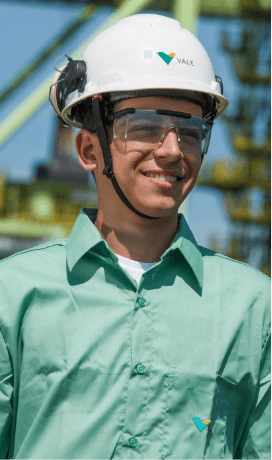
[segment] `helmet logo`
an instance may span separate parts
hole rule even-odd
[[[168,55],[163,52],[158,52],[157,54],[162,58],[167,65],[169,65],[175,55],[175,53],[171,53]]]

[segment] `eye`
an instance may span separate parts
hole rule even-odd
[[[133,125],[128,127],[129,131],[142,131],[151,132],[155,132],[159,129],[155,126],[153,125],[143,124],[145,125],[139,124],[135,125]]]
[[[196,139],[194,140],[200,141],[202,136],[201,137],[201,133],[198,131],[193,129],[189,129],[187,130],[182,130],[180,134],[182,137],[186,137]]]
[[[192,146],[197,146],[201,144],[202,137],[200,132],[196,130],[182,130],[179,135],[182,142]]]

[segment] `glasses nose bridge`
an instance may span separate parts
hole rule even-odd
[[[168,133],[171,129],[174,129],[176,133],[178,144],[180,149],[180,141],[178,129],[175,123],[174,124],[173,121],[168,125],[167,129],[164,132],[160,141],[158,148],[162,145]]]

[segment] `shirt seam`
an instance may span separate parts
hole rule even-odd
[[[271,321],[268,326],[268,330],[265,338],[264,343],[262,347],[262,351],[264,350],[268,341],[270,337],[271,323]]]
[[[243,265],[253,270],[262,275],[263,275],[270,280],[270,277],[264,273],[252,266],[246,263],[232,258],[216,252],[214,252],[211,254],[206,254],[201,251],[201,249],[200,250],[200,254],[201,252],[202,257],[209,256],[213,257],[216,256],[223,259],[229,260],[236,263]],[[201,248],[203,248],[200,245],[199,248]],[[204,250],[208,248],[204,248],[203,246]]]
[[[10,356],[10,354],[7,344],[6,340],[2,331],[1,326],[0,327],[0,333],[3,339],[3,341],[5,345],[7,351],[7,355]],[[12,374],[13,375],[14,375],[13,371]]]
[[[45,259],[39,254],[38,255],[42,261],[47,267],[50,272],[51,273],[58,278],[58,279],[63,285],[67,285],[66,284],[59,276],[58,274],[53,271],[51,267],[50,267]],[[68,286],[70,287],[69,283],[67,283]],[[66,260],[67,262],[67,259]]]
[[[169,392],[169,375],[167,375],[164,383],[165,395],[163,408],[162,412],[161,433],[161,448],[160,446],[161,459],[165,459],[167,446],[166,443],[166,422],[168,410]]]
[[[154,348],[154,333],[153,320],[154,322],[153,314],[154,306],[153,304],[153,308],[150,309],[150,321],[148,326],[150,341],[149,341],[151,352],[150,361],[150,367],[149,372],[147,376],[147,393],[145,399],[145,407],[144,422],[143,439],[144,437],[143,444],[143,449],[146,444],[147,440],[148,418],[148,408],[150,403],[151,387],[151,379],[153,368],[152,370],[152,365],[151,363],[154,363],[154,355],[155,357]]]
[[[124,416],[122,421],[122,425],[120,428],[120,433],[121,431],[116,447],[116,454],[117,458],[121,458],[122,454],[121,450],[122,450],[125,432],[125,428],[127,415],[127,407],[128,397],[129,385],[131,377],[132,371],[132,346],[131,329],[131,325],[133,317],[133,312],[132,310],[128,316],[128,318],[129,318],[127,331],[128,337],[129,348],[128,355],[129,361],[130,359],[129,365],[129,369],[126,387],[126,395],[124,403]]]
[[[49,247],[60,246],[64,246],[65,248],[66,244],[65,243],[61,244],[62,243],[51,243],[51,245],[49,241],[49,244],[46,246],[41,247],[37,246],[28,249],[23,251],[18,252],[7,257],[1,260],[0,261],[1,262],[26,253],[36,251],[41,251],[48,248]]]

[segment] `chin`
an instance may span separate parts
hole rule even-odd
[[[176,203],[171,205],[161,204],[159,205],[158,203],[148,206],[146,204],[141,206],[139,202],[139,205],[134,207],[146,215],[153,217],[165,217],[167,216],[176,215],[180,206],[180,204],[177,205]]]

